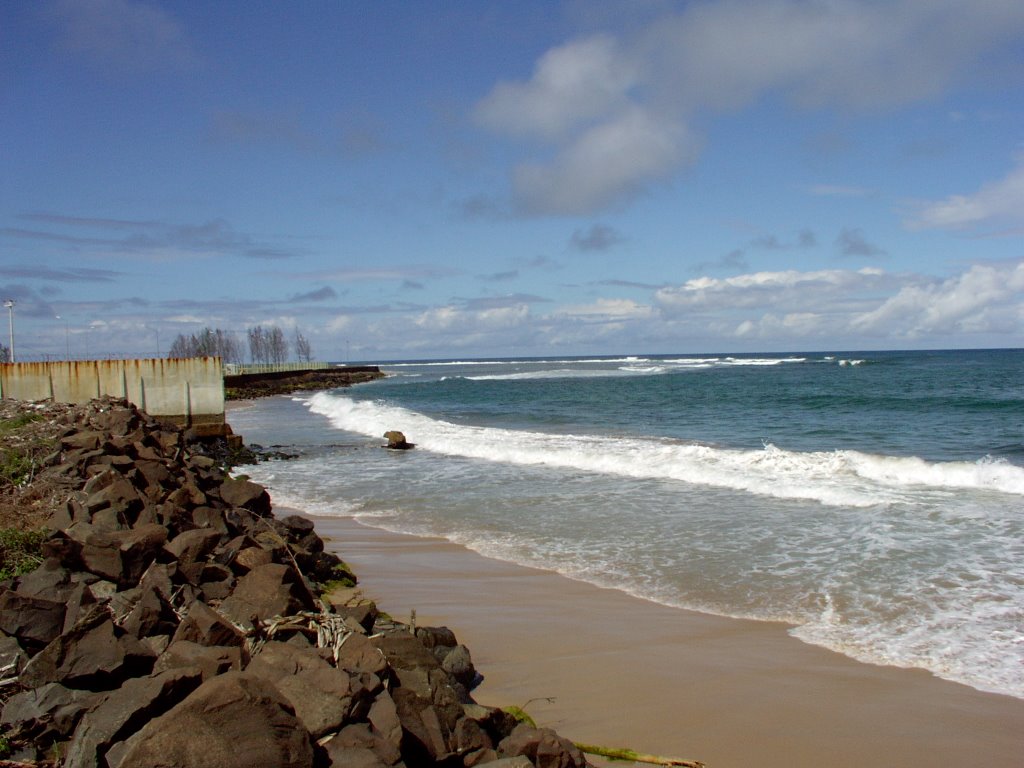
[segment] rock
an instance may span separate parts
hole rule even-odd
[[[0,629],[7,634],[15,637],[29,650],[40,648],[57,638],[63,629],[65,605],[61,602],[23,595],[9,591],[0,596]]]
[[[433,649],[436,647],[449,647],[453,648],[457,645],[457,641],[454,632],[447,627],[417,627],[415,635],[426,648]]]
[[[388,440],[387,448],[398,450],[406,450],[414,447],[414,444],[408,443],[404,434],[400,431],[392,430],[384,433],[383,437]]]
[[[472,687],[476,679],[476,671],[471,659],[469,649],[461,644],[454,647],[445,657],[442,663],[442,669],[450,674],[455,680],[463,685],[468,689]]]
[[[188,613],[179,625],[172,639],[172,644],[178,641],[188,641],[207,646],[242,646],[244,642],[244,637],[224,616],[200,601],[194,601],[191,606]]]
[[[4,678],[18,675],[30,659],[14,637],[0,633],[0,678]]]
[[[107,531],[95,529],[80,530],[77,524],[69,530],[75,538],[82,541],[80,556],[84,568],[90,572],[124,586],[134,586],[146,569],[153,561],[167,539],[168,531],[166,527],[154,524],[145,524],[129,530],[117,531]]]
[[[185,668],[195,668],[199,670],[204,681],[225,672],[242,670],[242,657],[241,648],[216,645],[206,646],[187,640],[177,640],[170,643],[156,660],[153,670],[154,674],[174,669]]]
[[[421,765],[435,762],[447,755],[449,751],[444,732],[436,712],[432,705],[407,688],[397,688],[392,695],[404,735],[402,743],[403,758],[408,765]]]
[[[4,705],[0,723],[6,732],[12,731],[22,738],[34,739],[42,742],[60,740],[70,736],[83,714],[100,700],[106,694],[72,689],[57,683],[50,683],[13,695]]]
[[[246,667],[247,672],[261,676],[275,683],[282,678],[304,672],[325,672],[332,668],[328,663],[316,650],[309,647],[301,647],[277,641],[267,641]]]
[[[85,714],[75,731],[65,757],[64,768],[96,768],[106,765],[105,754],[115,741],[123,740],[138,730],[152,719],[164,713],[198,687],[201,682],[199,671],[193,668],[159,673],[152,676],[127,680],[122,686]]]
[[[366,672],[373,674],[379,677],[384,675],[388,665],[387,659],[382,651],[363,635],[355,634],[348,637],[338,652],[337,667],[356,673]]]
[[[156,768],[250,768],[257,766],[280,768],[312,768],[314,755],[309,733],[305,730],[280,692],[268,681],[247,673],[229,672],[206,681],[188,697],[165,714],[153,720],[127,741],[111,768],[133,768],[138,765]]]
[[[332,739],[325,745],[325,752],[331,768],[339,768],[353,766],[390,766],[398,764],[401,759],[401,753],[397,744],[400,743],[401,729],[396,717],[394,723],[397,730],[398,742],[394,743],[379,732],[365,723],[354,723],[346,726]]]
[[[220,609],[223,614],[240,626],[251,627],[253,617],[263,620],[279,615],[283,616],[292,615],[300,611],[313,609],[314,605],[307,589],[294,569],[282,564],[272,563],[257,567],[239,579],[233,593],[221,604]]]
[[[305,670],[278,679],[275,683],[278,689],[292,705],[296,716],[314,738],[320,738],[326,734],[335,732],[343,725],[351,710],[352,700],[348,674],[331,666],[323,670]]]
[[[219,496],[228,506],[243,508],[253,512],[262,517],[268,516],[271,511],[271,503],[269,495],[264,487],[245,479],[237,479],[229,478],[222,483],[219,488]]]
[[[122,678],[121,672],[125,662],[125,647],[117,641],[113,624],[106,610],[98,606],[93,606],[72,629],[56,638],[28,662],[19,679],[20,684],[31,688],[52,682],[59,682],[68,687],[102,690],[114,687]]]
[[[371,633],[375,622],[379,614],[379,610],[374,602],[367,601],[354,605],[335,602],[331,600],[332,606],[335,612],[344,618],[348,626],[353,629],[358,625],[367,633]]]
[[[204,528],[184,531],[173,538],[163,548],[174,557],[179,563],[193,563],[203,559],[212,552],[221,539],[221,533],[211,528]]]
[[[559,736],[552,729],[537,729],[524,724],[519,724],[510,735],[499,744],[498,753],[505,757],[525,756],[530,759],[537,768],[583,768],[586,764],[585,758],[576,746],[569,740]]]

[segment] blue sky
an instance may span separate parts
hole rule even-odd
[[[1024,340],[1024,2],[996,0],[642,2],[193,2],[109,0],[41,0],[0,5],[0,298],[13,299],[18,359],[165,354],[174,336],[208,326],[238,332],[260,323],[303,332],[319,360],[1020,346]]]

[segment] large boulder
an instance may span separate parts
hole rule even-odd
[[[242,478],[228,478],[219,487],[220,498],[229,506],[243,508],[255,513],[262,518],[271,514],[271,501],[269,495],[263,486]]]
[[[310,734],[297,719],[291,706],[273,684],[257,676],[242,672],[229,672],[206,681],[188,697],[165,714],[153,720],[128,740],[113,756],[118,761],[109,760],[111,768],[133,768],[137,766],[152,768],[251,768],[258,766],[281,768],[313,768],[314,754]]]
[[[105,755],[112,745],[136,732],[149,721],[167,711],[199,686],[201,679],[199,671],[194,668],[163,672],[147,677],[129,679],[122,686],[85,714],[74,733],[63,764],[64,768],[97,768],[106,765]]]
[[[304,610],[313,610],[314,604],[308,589],[292,567],[276,563],[269,563],[255,568],[239,579],[231,596],[222,602],[220,611],[239,626],[252,627],[254,618],[263,620],[276,616],[293,615]]]

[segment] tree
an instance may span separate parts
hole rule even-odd
[[[279,327],[275,326],[270,329],[268,336],[268,352],[269,362],[277,364],[286,362],[289,354],[289,346],[282,330]]]
[[[1,343],[0,344],[0,363],[10,363],[10,351],[9,347]]]
[[[182,357],[219,356],[225,363],[240,363],[242,359],[241,350],[237,341],[231,332],[220,329],[211,329],[207,327],[197,334],[188,335],[180,334],[173,341],[168,354],[170,358]]]
[[[247,330],[251,362],[255,364],[269,362],[269,358],[267,344],[267,334],[262,327],[258,325]]]
[[[313,357],[310,342],[296,327],[294,345],[296,357],[298,361],[307,363],[312,361]]]

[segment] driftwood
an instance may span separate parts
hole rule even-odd
[[[705,768],[705,764],[698,761],[640,753],[624,748],[610,748],[594,745],[575,743],[576,747],[582,752],[618,760],[637,762],[666,766],[681,766],[685,768]]]

